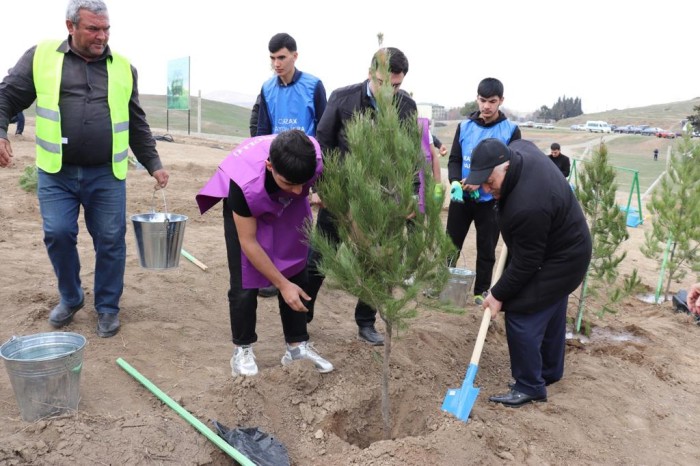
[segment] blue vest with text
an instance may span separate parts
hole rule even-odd
[[[264,83],[262,88],[268,109],[273,134],[277,134],[283,131],[294,129],[303,130],[308,136],[315,136],[316,131],[314,93],[319,79],[312,75],[302,72],[300,78],[286,87],[279,84],[279,79],[276,75]]]
[[[472,120],[468,119],[460,123],[460,138],[459,140],[462,151],[462,179],[466,178],[470,174],[471,159],[472,151],[477,144],[484,139],[489,138],[495,138],[501,140],[504,144],[508,144],[517,126],[508,120],[503,120],[495,125],[488,127],[484,127],[479,125]],[[485,202],[493,200],[493,196],[484,192],[482,188],[479,188],[479,198],[476,202]]]

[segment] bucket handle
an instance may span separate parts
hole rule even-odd
[[[161,191],[163,199],[164,208],[164,212],[166,215],[166,220],[168,211],[167,208],[167,204],[165,194],[165,190],[166,189],[162,188],[160,190],[156,188],[153,192],[152,199],[152,213],[156,213],[155,205],[155,201],[156,193],[159,191]]]

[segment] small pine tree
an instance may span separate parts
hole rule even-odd
[[[646,232],[644,246],[642,250],[646,257],[658,259],[668,256],[658,262],[665,262],[666,284],[663,297],[668,298],[672,281],[684,278],[688,269],[698,266],[698,249],[700,242],[700,142],[692,140],[687,134],[672,151],[667,168],[659,186],[653,193],[647,208],[653,217],[652,229]],[[666,248],[667,243],[670,247]]]
[[[607,147],[602,141],[598,148],[594,150],[592,158],[581,171],[576,191],[577,196],[588,221],[592,240],[592,258],[581,289],[576,327],[576,332],[580,332],[581,324],[586,307],[587,292],[593,297],[600,297],[602,291],[606,292],[607,297],[597,314],[600,318],[606,313],[615,311],[615,305],[622,299],[630,294],[640,284],[635,270],[622,286],[615,286],[618,279],[618,266],[626,256],[625,252],[617,254],[618,247],[629,237],[626,227],[626,217],[617,205],[615,196],[617,189],[615,170],[609,165]]]
[[[331,287],[342,289],[375,308],[386,327],[382,376],[382,413],[385,437],[390,438],[391,428],[389,386],[391,344],[394,331],[406,325],[406,320],[416,315],[415,306],[411,306],[421,288],[442,289],[447,279],[447,258],[453,251],[454,247],[444,231],[440,216],[443,200],[426,194],[424,201],[424,213],[419,212],[418,200],[414,190],[417,171],[422,170],[426,184],[424,193],[434,193],[434,180],[421,148],[421,134],[416,118],[401,121],[392,100],[402,98],[401,93],[395,96],[389,79],[388,58],[387,54],[379,60],[379,74],[387,77],[376,95],[377,110],[355,115],[345,129],[349,152],[343,156],[336,151],[324,155],[324,174],[316,187],[324,205],[333,215],[337,224],[340,242],[337,248],[316,230],[309,230],[310,245],[323,255],[319,265]]]

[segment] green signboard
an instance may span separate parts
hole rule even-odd
[[[168,61],[168,76],[167,99],[167,109],[184,110],[189,110],[190,80],[190,56],[178,59]]]

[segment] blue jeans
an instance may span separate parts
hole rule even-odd
[[[73,308],[84,300],[80,276],[80,261],[77,248],[78,218],[81,205],[84,209],[84,219],[92,239],[95,252],[94,295],[95,299],[94,305],[97,312],[115,314],[119,312],[119,301],[123,291],[126,251],[126,182],[114,177],[111,166],[80,166],[64,164],[60,172],[53,174],[38,170],[38,197],[43,220],[44,242],[58,281],[61,302]]]
[[[16,123],[17,125],[15,134],[20,135],[22,134],[24,129],[25,123],[25,118],[23,114],[23,112],[19,112],[19,113],[11,117],[9,124]]]

